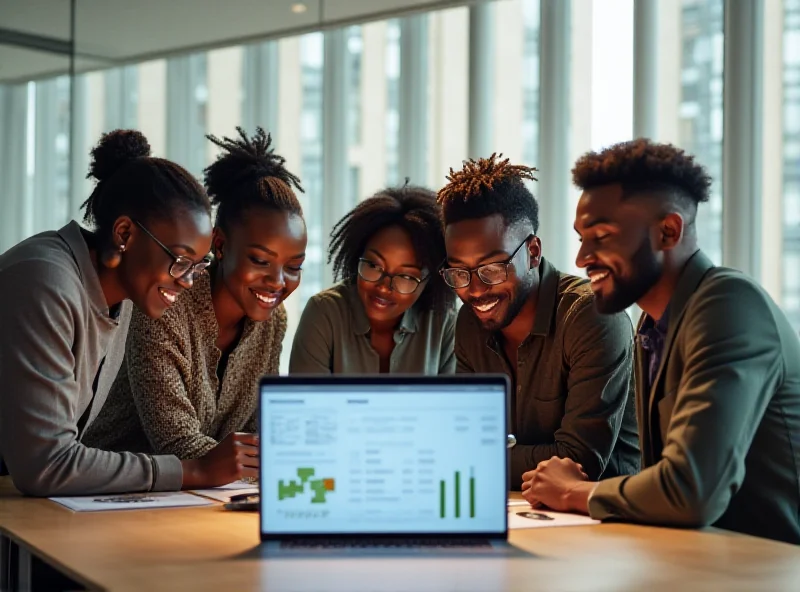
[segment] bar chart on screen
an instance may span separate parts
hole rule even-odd
[[[501,522],[505,513],[505,488],[506,434],[502,407],[476,397],[464,398],[461,393],[429,395],[417,392],[394,397],[386,393],[291,397],[277,402],[261,425],[268,427],[263,437],[272,444],[265,450],[262,489],[273,492],[267,498],[273,527],[315,518],[318,527],[324,524],[345,530],[367,531],[377,528],[393,531],[423,532],[432,528],[478,531],[487,524]]]
[[[448,518],[448,492],[452,490],[452,513],[454,518],[475,518],[475,503],[476,485],[474,473],[474,468],[470,467],[468,479],[462,486],[461,472],[455,470],[451,484],[452,489],[448,488],[447,479],[441,479],[439,483],[439,515],[441,519]]]

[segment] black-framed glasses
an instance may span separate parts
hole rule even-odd
[[[169,272],[170,276],[178,280],[185,279],[190,273],[193,280],[200,276],[205,269],[209,266],[211,262],[209,258],[205,258],[201,261],[196,263],[191,259],[185,256],[175,254],[139,222],[134,219],[134,223],[172,258],[174,262],[170,265]]]
[[[358,265],[358,275],[365,281],[373,283],[381,282],[384,277],[390,278],[390,288],[401,294],[413,294],[428,277],[418,278],[405,274],[389,274],[381,267],[375,263],[365,258],[360,258]]]
[[[454,289],[462,289],[468,287],[474,273],[485,285],[496,285],[502,283],[508,279],[508,270],[517,254],[523,246],[528,244],[535,235],[530,233],[523,241],[505,261],[488,263],[471,269],[452,267],[443,267],[440,271],[441,276],[447,285]]]

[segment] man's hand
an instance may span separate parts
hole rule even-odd
[[[523,473],[522,495],[532,506],[543,505],[556,511],[588,513],[588,499],[596,484],[588,481],[588,477],[579,464],[568,458],[553,457],[549,460],[543,461],[534,470]]]
[[[182,461],[184,474],[183,481],[183,489],[221,486],[242,478],[258,478],[259,468],[259,461],[258,436],[254,434],[238,433],[231,433],[215,447],[199,459]]]

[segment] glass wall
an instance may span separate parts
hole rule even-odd
[[[696,156],[697,160],[706,167],[713,180],[710,202],[698,209],[697,230],[701,247],[715,264],[722,264],[722,210],[723,206],[722,185],[723,95],[724,35],[723,0],[682,0],[681,22],[680,119],[678,141],[680,146]]]
[[[271,132],[278,152],[287,158],[287,166],[301,177],[305,192],[300,195],[309,228],[309,243],[301,286],[287,302],[290,324],[283,353],[288,353],[294,327],[307,299],[330,284],[326,253],[330,228],[351,206],[386,186],[404,182],[409,170],[418,174],[409,181],[439,189],[450,167],[458,167],[466,155],[468,134],[469,8],[460,7],[422,15],[367,23],[339,31],[317,32],[265,42],[229,47],[80,73],[75,79],[72,130],[74,157],[70,162],[70,89],[68,76],[39,80],[16,87],[2,87],[2,105],[7,109],[18,108],[24,125],[15,135],[25,140],[28,154],[19,162],[25,173],[17,182],[26,198],[18,200],[24,225],[5,235],[4,248],[33,233],[57,227],[78,214],[78,206],[93,188],[85,178],[92,146],[103,132],[119,128],[138,128],[147,136],[154,154],[178,161],[201,179],[203,170],[216,156],[216,147],[205,139],[205,134],[232,135],[239,124],[252,132],[258,124]],[[503,57],[503,64],[490,84],[507,87],[488,115],[496,124],[495,145],[514,159],[535,165],[538,121],[538,0],[511,0],[496,9],[493,46],[485,49]],[[324,152],[341,148],[344,180],[338,183]],[[326,130],[336,130],[335,116],[341,112],[346,119],[342,138],[325,138]],[[342,90],[330,76],[332,69],[345,80]],[[4,120],[20,124],[10,114]]]
[[[784,108],[783,156],[783,294],[782,305],[796,328],[800,331],[800,0],[785,0],[784,17],[784,72],[783,76]]]
[[[156,155],[174,159],[199,176],[217,154],[205,134],[232,135],[239,124],[251,132],[259,125],[271,132],[278,152],[287,158],[287,166],[302,178],[305,193],[300,196],[309,229],[309,245],[302,285],[287,302],[290,324],[283,353],[289,350],[295,324],[308,298],[332,282],[325,258],[332,225],[356,203],[388,185],[409,181],[439,189],[451,167],[458,168],[469,152],[471,117],[486,118],[491,130],[491,148],[522,164],[539,165],[539,126],[549,115],[540,111],[540,21],[544,0],[501,0],[490,4],[491,29],[477,50],[491,57],[492,70],[482,84],[493,89],[486,113],[470,114],[470,76],[477,76],[471,57],[470,29],[475,12],[468,5],[350,26],[261,41],[242,21],[240,36],[249,40],[215,43],[216,49],[164,54],[142,48],[143,59],[117,61],[117,56],[91,57],[87,40],[71,86],[67,68],[44,60],[32,76],[0,79],[0,251],[41,230],[58,227],[79,213],[79,206],[92,189],[86,178],[91,147],[103,132],[122,127],[141,128]],[[724,0],[685,0],[659,3],[658,140],[674,142],[697,156],[714,178],[711,203],[703,206],[697,222],[702,248],[717,262],[722,262],[722,216]],[[569,78],[569,158],[633,136],[634,0],[573,0],[569,26],[563,32],[570,39]],[[800,329],[800,22],[800,0],[784,0],[784,33],[783,305]],[[559,208],[571,223],[576,193],[540,196],[535,183],[531,188],[547,206]],[[551,255],[568,271],[575,254],[564,249]],[[120,39],[119,52],[134,40]]]

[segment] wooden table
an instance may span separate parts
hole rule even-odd
[[[87,588],[115,590],[332,590],[346,592],[362,590],[473,590],[477,591],[510,590],[674,591],[705,590],[800,590],[800,548],[714,529],[691,531],[616,524],[511,531],[510,541],[525,552],[521,558],[444,558],[262,559],[254,556],[258,543],[257,514],[225,511],[220,506],[182,509],[92,513],[73,513],[47,500],[23,498],[14,492],[7,480],[0,479],[0,532],[12,549],[17,546],[24,557],[32,553]]]

